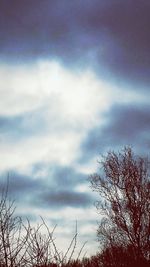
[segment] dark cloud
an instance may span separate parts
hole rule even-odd
[[[72,191],[74,187],[80,184],[84,184],[85,183],[87,178],[85,174],[80,173],[73,168],[70,167],[56,166],[52,168],[52,172],[51,175],[54,185],[54,187],[58,185],[60,186],[58,187],[62,189],[69,188],[70,188]]]
[[[92,198],[91,198],[90,194],[86,193],[81,193],[77,191],[76,190],[76,186],[84,184],[88,183],[87,182],[87,175],[85,175],[77,171],[72,167],[66,166],[52,165],[54,166],[48,166],[48,168],[47,172],[48,172],[45,182],[45,187],[36,197],[33,201],[34,205],[42,205],[42,207],[55,209],[56,207],[60,209],[68,206],[75,207],[86,207],[92,204],[93,204]],[[43,164],[38,163],[40,164],[36,164],[33,168],[33,173],[35,174],[43,170]],[[47,166],[44,167],[47,168]]]
[[[89,193],[84,193],[76,192],[72,190],[71,191],[67,190],[62,191],[58,189],[58,191],[55,189],[56,190],[51,192],[51,191],[41,195],[40,197],[40,201],[39,205],[41,204],[44,208],[44,206],[52,209],[56,209],[67,207],[79,207],[84,208],[93,205],[93,200]],[[39,202],[37,197],[37,204]]]
[[[35,110],[37,111],[27,112],[24,114],[13,116],[0,116],[0,135],[5,135],[8,139],[12,139],[14,141],[19,139],[26,138],[32,135],[39,134],[42,132],[40,131],[45,131],[46,129],[46,125],[44,121],[43,114],[41,110]],[[41,126],[42,124],[42,128]]]
[[[94,157],[111,149],[113,149],[127,145],[131,145],[137,150],[141,152],[149,152],[150,142],[149,134],[150,132],[150,107],[141,105],[139,106],[134,105],[130,106],[124,105],[126,106],[121,106],[113,107],[108,114],[106,114],[107,119],[107,123],[102,127],[97,126],[96,128],[89,132],[87,138],[83,143],[81,147],[82,153],[82,160],[85,161]]]
[[[47,163],[41,162],[37,163],[32,166],[32,172],[34,176],[38,175],[39,177],[39,173],[44,173],[46,169],[46,177],[45,177],[47,184],[49,184],[51,191],[52,191],[59,187],[60,190],[65,190],[67,187],[67,190],[73,190],[76,186],[80,184],[81,185],[86,183],[87,181],[87,176],[84,174],[77,171],[74,167],[68,166],[63,166],[55,164],[52,165]]]
[[[33,195],[40,190],[44,189],[44,185],[40,179],[33,179],[27,175],[24,175],[16,171],[9,171],[7,175],[3,173],[0,174],[0,188],[1,193],[8,187],[8,194],[10,197],[20,201],[24,202],[26,198],[28,198]]]
[[[7,59],[13,57],[17,59],[30,59],[36,57],[54,57],[64,61],[65,63],[80,66],[89,64],[96,67],[104,75],[110,78],[114,77],[139,84],[147,85],[150,81],[150,33],[149,29],[150,21],[150,3],[146,0],[136,0],[119,1],[115,0],[101,1],[95,0],[91,1],[87,0],[67,1],[66,0],[58,1],[22,0],[6,1],[2,0],[0,3],[0,57]]]
[[[40,163],[33,166],[33,176],[24,175],[16,171],[9,171],[9,185],[8,183],[9,190],[8,192],[10,197],[18,202],[23,205],[40,206],[44,208],[49,208],[54,209],[57,207],[60,209],[68,206],[75,207],[81,207],[79,206],[86,207],[93,203],[90,194],[86,193],[81,193],[76,190],[76,186],[80,184],[85,184],[87,181],[87,177],[84,175],[75,171],[72,167],[55,166],[51,166],[47,169],[47,165]],[[7,180],[6,178],[6,174],[2,173],[0,176],[0,188],[2,189],[6,188],[6,184]],[[39,172],[46,169],[47,171],[45,177],[40,177]],[[35,178],[37,175],[38,174],[38,178]]]

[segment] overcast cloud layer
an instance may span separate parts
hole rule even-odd
[[[10,177],[10,195],[16,199],[19,214],[29,217],[32,221],[36,221],[39,215],[44,216],[52,227],[55,223],[59,224],[58,233],[64,245],[69,238],[75,220],[79,221],[79,232],[82,242],[89,239],[88,254],[92,253],[91,247],[96,248],[96,221],[99,217],[94,209],[93,204],[97,197],[91,192],[87,179],[89,175],[98,169],[97,160],[100,155],[111,149],[117,150],[126,145],[131,145],[136,152],[148,155],[150,146],[150,100],[149,86],[150,80],[150,2],[145,0],[122,1],[110,0],[106,1],[98,0],[75,1],[59,0],[18,0],[10,1],[0,0],[0,150],[1,154],[0,167],[0,185],[3,186],[8,173]],[[65,232],[64,227],[70,229]]]

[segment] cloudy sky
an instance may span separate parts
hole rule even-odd
[[[16,201],[18,213],[24,216],[28,216],[34,223],[41,214],[51,227],[58,223],[57,233],[60,245],[66,246],[74,231],[76,219],[78,221],[79,243],[88,242],[86,247],[88,255],[97,249],[96,234],[98,216],[93,204],[97,196],[91,192],[87,179],[90,174],[97,171],[98,167],[97,161],[101,154],[105,154],[109,150],[117,150],[126,145],[130,145],[139,153],[149,153],[150,145],[150,94],[149,90],[150,78],[150,2],[146,0],[75,0],[0,0],[0,158],[0,182],[2,186],[8,174],[10,175],[10,194]]]

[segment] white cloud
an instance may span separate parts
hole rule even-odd
[[[24,132],[14,140],[3,135],[0,136],[0,149],[3,157],[0,163],[0,169],[5,170],[12,168],[18,168],[27,171],[31,165],[39,161],[54,162],[61,164],[68,165],[74,163],[78,155],[81,142],[89,130],[97,124],[104,123],[103,113],[111,107],[112,103],[117,102],[128,102],[129,98],[138,101],[138,97],[128,91],[124,91],[120,97],[119,93],[119,89],[99,79],[95,75],[90,69],[83,72],[74,72],[65,68],[57,62],[51,61],[39,61],[31,65],[0,65],[0,116],[11,116],[22,115],[37,110],[41,112],[42,116],[42,120],[46,127],[43,126],[37,115],[28,120],[24,127],[34,127],[36,124],[37,131],[26,136]],[[35,125],[33,120],[36,120]]]
[[[0,148],[1,154],[0,171],[6,171],[9,169],[16,169],[28,175],[32,173],[34,178],[32,166],[37,163],[42,162],[48,167],[48,164],[67,165],[73,166],[77,171],[88,175],[97,168],[97,159],[92,159],[88,164],[84,163],[80,164],[76,160],[80,154],[80,145],[89,130],[97,125],[105,123],[103,113],[108,110],[115,103],[128,103],[134,101],[141,101],[140,95],[134,93],[130,90],[121,90],[102,80],[98,79],[90,69],[83,72],[74,72],[65,68],[57,62],[52,61],[39,61],[32,65],[9,66],[5,64],[0,64],[0,116],[13,116],[31,114],[35,112],[37,116],[33,116],[24,122],[24,129],[36,126],[36,130],[27,135],[20,132],[17,138],[0,135]],[[51,220],[58,221],[62,220],[66,226],[66,230],[60,225],[58,229],[59,244],[66,245],[66,239],[71,240],[71,230],[67,225],[69,225],[77,220],[83,225],[79,229],[82,241],[89,236],[90,241],[88,254],[93,254],[96,246],[92,238],[95,236],[96,228],[91,228],[92,224],[86,220],[99,220],[100,218],[95,209],[75,208],[65,208],[60,210],[46,209],[35,207],[24,206],[20,212],[24,212],[23,215],[30,214],[36,217],[41,214],[46,221],[50,222]],[[87,185],[79,185],[75,189],[79,192],[89,192]],[[47,169],[43,169],[39,176],[45,177]],[[148,101],[149,98],[142,98],[142,101]],[[42,114],[39,120],[38,113]],[[93,252],[91,247],[93,243]]]
[[[63,111],[68,118],[79,118],[79,113],[81,118],[91,115],[97,111],[98,105],[102,109],[108,105],[108,98],[106,98],[106,93],[104,89],[104,85],[95,78],[93,73],[88,71],[84,73],[73,73],[55,62],[39,62],[35,64],[27,66],[14,66],[0,65],[0,87],[1,97],[0,114],[7,115],[15,115],[38,108],[40,106],[48,106],[50,111],[61,112]]]
[[[42,126],[39,121],[40,134],[38,131],[34,135],[26,136],[22,139],[20,133],[20,138],[13,140],[7,139],[7,136],[1,136],[0,149],[3,155],[3,159],[0,164],[0,169],[3,170],[11,168],[19,168],[25,169],[37,161],[56,162],[60,164],[70,164],[77,156],[80,143],[87,130],[95,125],[99,118],[100,113],[109,108],[110,102],[108,92],[105,85],[95,77],[93,73],[89,71],[82,73],[74,73],[66,69],[56,62],[48,62],[40,61],[33,65],[25,66],[14,66],[0,65],[0,116],[9,116],[24,115],[29,112],[40,109],[47,128],[42,130]],[[29,127],[29,124],[34,125],[33,117],[24,127]],[[38,121],[38,115],[34,119]]]

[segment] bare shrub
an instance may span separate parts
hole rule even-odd
[[[51,232],[48,226],[41,216],[41,223],[34,227],[33,227],[27,218],[27,223],[23,222],[21,217],[15,215],[15,208],[14,201],[9,200],[8,195],[8,183],[7,187],[3,190],[0,202],[0,267],[41,267],[52,266],[50,267],[62,266],[71,264],[73,258],[77,247],[77,238],[78,234],[76,222],[75,233],[68,247],[65,252],[59,251],[56,245],[54,237],[54,233],[56,225]],[[85,244],[84,243],[77,255],[76,262],[77,262],[81,254]]]
[[[1,265],[8,267],[22,266],[23,260],[23,255],[22,250],[27,241],[27,235],[23,236],[22,233],[23,226],[21,217],[17,216],[15,216],[15,210],[14,201],[9,200],[8,195],[8,183],[7,186],[2,192],[2,196],[0,202],[0,259]]]

